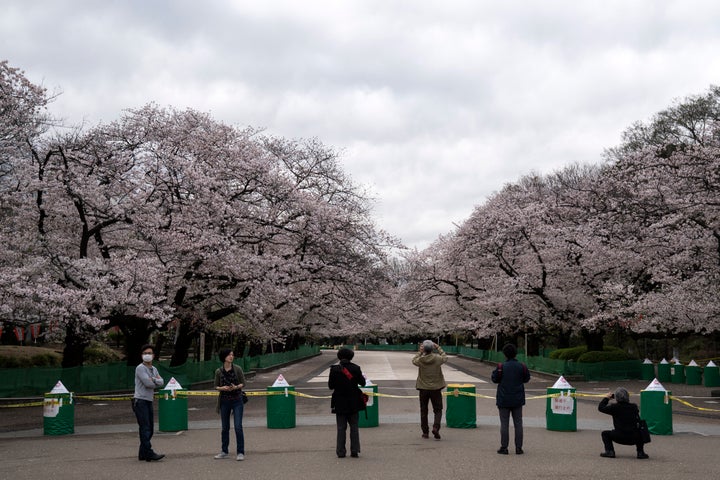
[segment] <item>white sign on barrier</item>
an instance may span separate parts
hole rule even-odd
[[[574,410],[574,400],[569,391],[565,392],[560,392],[560,396],[551,398],[551,409],[554,414],[571,415]]]

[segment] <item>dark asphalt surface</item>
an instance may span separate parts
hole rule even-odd
[[[617,447],[618,459],[599,458],[602,447],[599,431],[611,427],[610,418],[597,412],[598,397],[579,398],[577,413],[578,432],[555,432],[545,429],[545,400],[529,400],[524,410],[526,455],[496,455],[499,439],[497,411],[491,399],[477,398],[477,429],[442,428],[442,441],[420,439],[417,400],[402,398],[379,398],[380,427],[360,429],[362,452],[359,459],[337,459],[334,454],[334,418],[329,411],[329,400],[296,398],[297,427],[289,429],[266,429],[265,397],[252,397],[245,410],[246,461],[212,460],[219,449],[219,420],[214,409],[214,397],[192,397],[188,401],[189,430],[181,432],[155,432],[153,447],[168,456],[159,463],[137,462],[137,427],[128,401],[77,401],[75,409],[75,435],[43,436],[42,407],[0,408],[0,480],[51,478],[136,479],[140,478],[165,479],[198,478],[220,475],[240,475],[255,479],[298,478],[342,475],[360,479],[369,478],[407,479],[412,477],[497,478],[605,478],[612,477],[650,479],[720,478],[716,455],[720,446],[720,412],[702,412],[673,401],[673,436],[655,436],[647,449],[650,460],[636,460],[633,447]],[[263,392],[281,372],[300,392],[315,395],[329,395],[325,383],[307,382],[335,362],[334,352],[329,352],[299,363],[255,375],[246,388]],[[674,394],[699,407],[720,410],[720,406],[704,386],[665,385]],[[602,394],[622,384],[633,394],[646,387],[647,381],[606,382],[573,382],[578,393]],[[451,356],[451,366],[488,381],[493,365]],[[390,382],[376,381],[380,392],[414,396],[414,379]],[[543,395],[557,378],[536,373],[527,387],[529,396]],[[477,383],[476,393],[494,396],[494,385]],[[363,352],[356,353],[356,362],[362,365]]]

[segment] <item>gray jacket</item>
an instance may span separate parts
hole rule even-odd
[[[162,387],[164,381],[155,366],[148,367],[143,362],[136,367],[135,374],[135,387],[134,398],[144,400],[153,401],[154,391],[157,388]]]

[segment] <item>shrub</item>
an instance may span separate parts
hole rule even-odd
[[[577,359],[578,363],[593,363],[615,361],[624,361],[634,359],[626,352],[616,347],[605,347],[604,351],[591,351],[583,354]]]
[[[625,351],[617,347],[605,346],[603,351],[587,351],[587,345],[556,350],[550,353],[550,358],[587,363],[593,363],[607,361],[621,361],[635,359]]]
[[[555,350],[549,354],[551,359],[568,360],[576,361],[581,355],[587,352],[587,346],[584,345],[580,346]]]
[[[0,356],[0,368],[18,368],[22,366],[23,362],[19,359],[15,357],[7,356]]]
[[[93,342],[84,350],[84,364],[90,365],[91,364],[100,364],[117,362],[122,361],[123,357],[118,353],[103,343],[97,342]]]
[[[29,361],[27,366],[48,367],[57,367],[61,366],[62,360],[62,355],[55,353],[43,353],[36,355],[32,356]]]

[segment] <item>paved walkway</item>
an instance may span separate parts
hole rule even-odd
[[[337,459],[334,454],[334,418],[329,412],[329,400],[297,398],[297,428],[287,429],[267,429],[263,397],[251,397],[244,421],[247,459],[243,462],[211,459],[219,449],[219,420],[200,397],[191,397],[188,432],[156,433],[152,444],[168,457],[157,463],[137,462],[137,428],[124,404],[118,421],[110,424],[76,424],[75,435],[56,437],[43,436],[41,427],[0,433],[0,480],[49,478],[60,479],[129,479],[150,478],[157,480],[239,475],[254,479],[303,478],[341,475],[361,479],[405,479],[413,477],[486,478],[597,478],[720,478],[715,452],[720,448],[720,419],[715,415],[674,415],[672,436],[655,436],[647,449],[651,460],[635,460],[633,447],[617,447],[618,459],[600,459],[601,444],[599,430],[611,427],[610,418],[596,411],[597,398],[578,401],[578,432],[553,432],[545,429],[545,400],[529,400],[525,410],[525,455],[496,455],[499,433],[494,401],[477,398],[477,429],[442,429],[442,441],[420,439],[416,399],[379,398],[380,427],[361,429],[362,452],[359,459]],[[396,352],[357,352],[356,363],[368,366],[366,374],[375,370],[380,391],[414,396],[413,370],[405,368],[411,354]],[[336,361],[331,351],[309,360],[255,376],[249,389],[262,390],[281,373],[302,392],[324,396],[330,393],[321,380],[328,366]],[[453,370],[473,378],[478,393],[494,394],[494,385],[485,383],[493,366],[457,357],[450,361]],[[536,374],[528,387],[528,396],[543,394],[556,378]],[[686,386],[672,385],[673,389],[694,397],[691,402],[717,408],[705,390],[689,391]],[[584,383],[573,385],[579,392],[604,393],[618,384]],[[621,382],[632,392],[638,392],[648,382]],[[385,365],[385,375],[395,378],[382,380],[373,364]],[[118,410],[116,405],[97,407]]]

